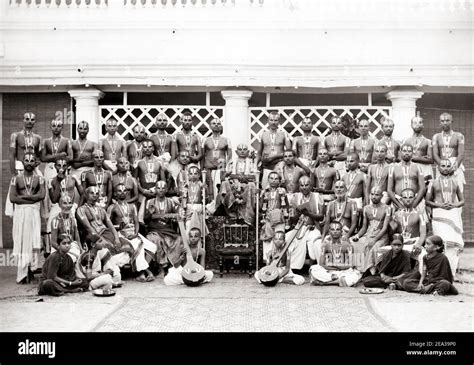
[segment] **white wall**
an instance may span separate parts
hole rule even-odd
[[[260,7],[249,0],[228,0],[224,7],[219,0],[213,6],[209,0],[207,6],[193,5],[188,0],[185,6],[151,6],[148,0],[145,7],[124,6],[122,0],[109,0],[108,5],[86,7],[82,0],[80,8],[54,5],[37,7],[25,5],[25,0],[20,0],[21,7],[7,5],[9,0],[3,0],[0,22],[0,85],[101,85],[108,84],[139,85],[282,86],[332,87],[388,85],[473,86],[473,2],[440,0],[435,1],[341,0],[332,1],[284,0],[266,0]]]

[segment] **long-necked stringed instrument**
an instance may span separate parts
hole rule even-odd
[[[262,284],[266,286],[275,286],[279,280],[279,276],[278,265],[281,260],[286,252],[293,241],[299,234],[303,225],[302,219],[297,224],[295,228],[297,232],[292,236],[290,240],[286,242],[283,248],[277,256],[273,258],[270,264],[265,266],[258,271],[258,276]]]
[[[189,286],[198,286],[204,281],[205,277],[205,272],[203,267],[199,264],[191,256],[191,259],[188,259],[186,263],[181,272],[182,278],[184,283]],[[183,220],[178,220],[179,230],[184,243],[189,247],[188,239],[185,228]]]

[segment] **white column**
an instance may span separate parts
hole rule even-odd
[[[105,94],[99,90],[88,87],[90,88],[77,89],[69,91],[70,96],[74,98],[76,102],[75,122],[78,123],[82,121],[85,121],[89,123],[89,130],[88,139],[98,143],[101,133],[100,117],[99,106],[99,99]]]
[[[394,90],[387,93],[386,98],[392,102],[392,118],[395,124],[393,135],[394,139],[401,141],[412,135],[411,120],[416,114],[416,102],[424,93],[415,89],[408,89],[404,90]]]
[[[250,125],[249,116],[248,101],[252,95],[252,91],[242,90],[225,90],[221,92],[221,94],[225,101],[225,107],[223,128],[223,135],[231,140],[233,150],[239,144],[244,143],[249,145],[250,139]]]

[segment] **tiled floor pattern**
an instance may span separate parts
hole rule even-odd
[[[116,331],[185,332],[195,332],[224,331],[228,332],[291,331],[297,332],[304,331],[324,332],[329,331],[370,332],[387,331],[391,329],[384,321],[374,314],[365,298],[326,298],[322,299],[308,298],[270,298],[266,299],[248,298],[217,299],[211,298],[126,298],[123,304],[113,313],[97,326],[95,330],[110,332]]]

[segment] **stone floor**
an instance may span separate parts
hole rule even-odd
[[[0,274],[0,332],[18,331],[35,332],[41,331],[76,332],[123,332],[173,332],[218,331],[233,332],[286,331],[299,332],[394,332],[398,331],[419,332],[437,331],[442,332],[473,332],[474,285],[467,283],[456,285],[461,295],[444,297],[426,296],[396,291],[387,291],[378,295],[359,294],[359,288],[315,287],[307,284],[298,287],[284,283],[270,289],[258,284],[255,280],[244,275],[233,274],[215,278],[212,282],[196,288],[183,286],[173,287],[165,286],[161,277],[151,283],[140,283],[129,279],[122,288],[117,289],[117,295],[107,298],[98,298],[89,293],[71,294],[60,297],[37,297],[35,285],[15,285],[15,270],[2,268]]]

